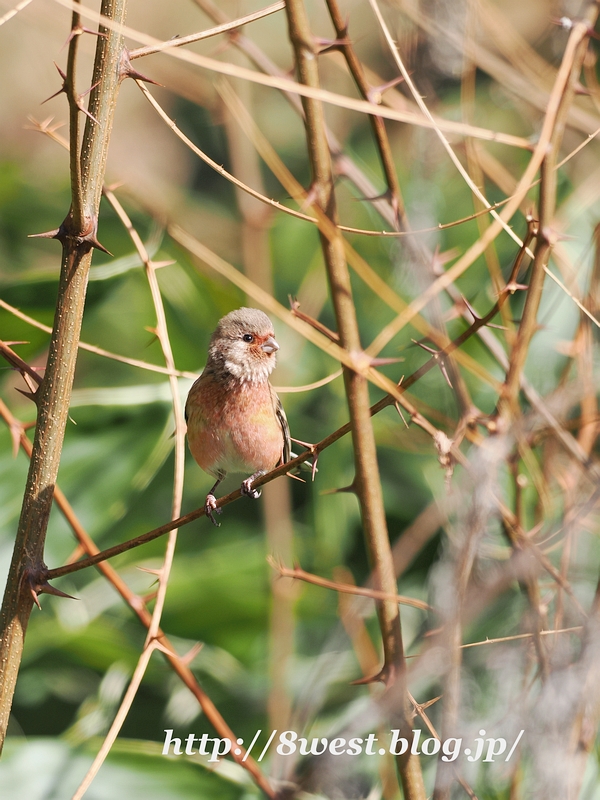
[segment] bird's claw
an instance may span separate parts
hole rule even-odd
[[[242,495],[249,497],[252,499],[258,499],[261,495],[261,491],[252,487],[254,477],[250,477],[242,482],[240,491]]]
[[[208,494],[205,503],[204,508],[206,515],[216,527],[220,527],[220,523],[215,520],[214,515],[214,511],[218,514],[222,514],[222,509],[217,506],[217,502],[216,497],[212,494]]]

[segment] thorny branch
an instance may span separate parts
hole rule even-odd
[[[366,545],[374,575],[375,587],[388,594],[395,592],[395,577],[384,506],[368,397],[368,384],[365,378],[347,367],[344,371],[344,380],[350,415],[355,467],[354,488],[359,501]],[[360,337],[341,231],[321,232],[321,243],[341,346],[351,353],[362,351]],[[314,197],[314,204],[334,227],[337,223],[337,215],[333,176],[322,104],[315,99],[303,97],[307,146],[312,176],[311,193]],[[399,609],[395,603],[383,600],[377,606],[384,656],[384,664],[378,676],[399,700],[397,711],[402,729],[408,727],[407,689],[405,682],[405,666]],[[300,82],[315,89],[321,88],[314,41],[303,0],[288,0],[286,7],[289,36],[294,51],[296,71]],[[399,757],[398,764],[405,795],[409,798],[424,798],[425,794],[419,761],[413,756]]]
[[[547,131],[547,150],[542,157],[539,211],[539,235],[522,318],[513,349],[499,408],[500,418],[505,425],[510,417],[514,417],[517,409],[517,396],[520,386],[520,377],[523,370],[531,341],[537,326],[537,314],[541,298],[547,264],[555,237],[551,227],[555,209],[557,176],[554,169],[562,140],[568,111],[573,99],[588,44],[589,33],[599,13],[596,3],[590,3],[585,19],[575,23],[571,32],[546,113],[545,124]]]
[[[113,117],[120,80],[117,67],[123,40],[117,28],[125,18],[126,0],[104,0],[101,12],[116,25],[116,30],[101,28],[98,37],[87,121],[80,152],[78,134],[79,99],[75,97],[74,76],[77,42],[81,29],[77,15],[73,18],[66,82],[71,114],[71,161],[73,165],[71,209],[59,229],[43,235],[59,239],[63,248],[60,284],[53,331],[44,379],[35,396],[38,414],[33,450],[19,525],[0,618],[0,748],[4,740],[28,621],[37,587],[30,583],[31,574],[43,568],[44,543],[61,453],[78,350],[78,343],[93,248],[101,247],[96,236],[98,211]]]

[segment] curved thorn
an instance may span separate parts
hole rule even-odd
[[[94,248],[106,253],[112,257],[114,255],[100,243],[96,237],[92,235],[88,235],[84,240],[90,243]]]

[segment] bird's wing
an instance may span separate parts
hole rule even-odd
[[[283,440],[282,463],[285,463],[291,459],[291,439],[289,426],[285,412],[278,396],[271,385],[271,396],[275,413],[283,434]]]
[[[185,405],[184,412],[186,423],[188,422],[194,400],[194,396],[203,382],[202,379],[204,375],[205,370],[195,381],[190,389]]]

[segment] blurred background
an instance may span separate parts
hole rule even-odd
[[[224,509],[219,530],[203,518],[181,529],[161,626],[180,655],[203,643],[189,666],[234,733],[248,742],[257,730],[292,729],[307,736],[365,735],[379,726],[378,688],[349,683],[378,669],[379,635],[373,602],[349,600],[319,586],[278,578],[265,559],[270,555],[328,579],[364,584],[369,574],[356,496],[330,491],[351,485],[355,473],[349,436],[322,452],[314,482],[282,478],[269,485],[258,503],[243,499]],[[106,176],[155,260],[173,262],[157,271],[183,401],[205,360],[209,336],[221,316],[239,306],[257,303],[170,237],[167,228],[175,223],[285,304],[294,295],[305,312],[335,329],[316,226],[248,197],[190,151],[159,117],[132,80],[121,87]],[[420,94],[437,117],[519,137],[519,147],[447,131],[458,158],[491,204],[511,196],[531,155],[525,143],[534,143],[569,33],[557,21],[581,13],[580,3],[398,0],[381,8]],[[43,596],[31,619],[0,776],[4,798],[70,798],[107,731],[143,647],[146,630],[101,573],[86,569],[56,583],[78,601]],[[51,0],[35,0],[0,27],[0,300],[0,337],[37,369],[45,364],[60,264],[59,243],[27,236],[57,227],[69,207],[68,157],[55,136],[67,136],[65,95],[42,102],[61,87],[55,63],[64,69],[71,12]],[[102,550],[169,521],[173,486],[173,416],[167,375],[81,350],[58,482],[82,524]],[[373,419],[399,593],[442,607],[473,492],[489,483],[512,505],[516,500],[506,438],[486,451],[475,436],[463,446],[481,480],[474,482],[460,469],[450,476],[429,437],[415,425],[406,426],[392,405]],[[162,85],[148,89],[188,138],[218,164],[261,193],[292,209],[299,207],[262,158],[240,120],[239,101],[290,173],[308,190],[310,178],[302,119],[285,95],[275,89],[221,76],[161,53],[137,60],[134,67]],[[581,608],[592,603],[599,564],[595,494],[527,400],[531,460],[520,467],[519,497],[524,525],[569,581],[576,603],[546,575],[539,576],[540,607],[547,628],[578,630],[553,637],[549,656],[558,686],[581,649]],[[393,238],[348,233],[348,242],[406,304],[427,288],[443,265],[462,255],[490,224],[485,215],[442,229],[437,226],[470,217],[482,208],[431,129],[387,120],[386,125],[412,236]],[[160,757],[165,728],[180,734],[213,732],[195,700],[159,653],[155,655],[111,755],[86,796],[143,798],[260,797],[245,770],[229,761],[213,771],[202,758]],[[543,690],[531,638],[464,650],[461,735],[507,736],[529,724],[525,755],[511,764],[467,764],[464,775],[478,798],[524,797],[556,755],[535,749],[547,720],[532,713]],[[103,200],[98,238],[114,257],[95,251],[81,341],[144,364],[164,366],[149,287],[139,258],[114,210]],[[573,437],[582,438],[582,397],[587,398],[588,456],[595,458],[597,330],[559,286],[548,280],[525,374],[531,385]],[[556,227],[560,239],[550,269],[594,313],[594,232],[600,208],[598,145],[592,140],[559,170]],[[294,438],[316,443],[348,421],[341,376],[310,390],[292,391],[334,375],[339,365],[279,320],[273,319],[281,352],[272,381],[280,393]],[[393,213],[367,116],[330,104],[325,110],[333,141],[340,220],[353,228],[390,232]],[[531,614],[523,587],[503,571],[512,553],[493,511],[488,508],[472,581],[484,591],[463,631],[465,643],[531,632]],[[410,394],[422,414],[450,437],[465,416],[464,397],[484,416],[494,412],[505,369],[476,336],[461,347],[463,393],[436,368],[416,383]],[[355,758],[343,762],[287,761],[272,754],[260,767],[275,780],[300,782],[305,793],[334,798],[397,798],[391,758]],[[456,338],[465,328],[458,296],[484,315],[496,300],[495,284],[509,276],[519,246],[504,232],[456,283],[455,297],[441,294],[423,311],[423,319]],[[283,11],[246,25],[239,38],[213,37],[186,49],[240,66],[293,75],[293,60]],[[161,40],[187,35],[259,9],[258,2],[130,1],[127,24]],[[381,87],[385,105],[415,114],[416,104],[405,84],[385,88],[399,73],[369,4],[351,0],[340,7],[371,87]],[[0,575],[7,575],[28,464],[25,453],[14,454],[9,426],[0,424]],[[567,156],[600,127],[596,63],[597,42],[592,41],[559,158]],[[150,597],[166,544],[160,539],[111,561],[133,593]],[[386,344],[380,355],[403,360],[380,368],[394,381],[409,375],[429,358],[413,341],[432,343],[410,324]],[[364,346],[371,343],[397,312],[353,274],[355,298]],[[0,397],[14,416],[28,424],[36,417],[20,376],[7,365],[0,367]],[[430,611],[402,606],[403,634],[408,655],[419,654],[439,620]],[[69,559],[78,544],[62,514],[53,509],[44,559],[51,568]],[[322,86],[334,92],[359,98],[340,51],[320,55]],[[415,661],[410,687],[421,704],[440,695],[439,664]],[[201,505],[212,482],[187,455],[183,513]],[[492,336],[505,353],[520,316],[524,297],[517,293]],[[335,34],[324,3],[308,2],[312,30],[326,46]],[[81,36],[78,89],[88,88],[96,38]],[[581,796],[597,797],[598,750],[591,746]],[[510,224],[523,238],[528,210],[536,214],[534,188]],[[422,757],[427,785],[432,786],[435,758]],[[15,4],[1,0],[0,17]],[[436,705],[427,712],[440,725]]]

